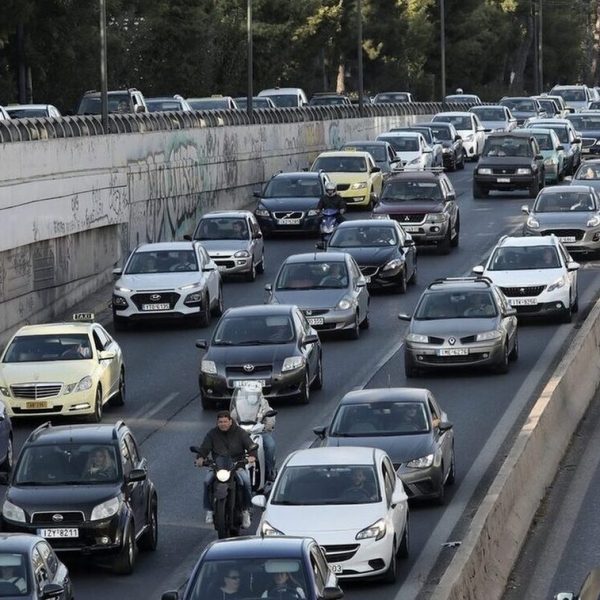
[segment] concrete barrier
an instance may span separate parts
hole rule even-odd
[[[511,450],[474,517],[461,546],[458,550],[431,597],[435,600],[494,600],[502,597],[509,575],[528,533],[532,520],[548,486],[552,483],[564,453],[579,422],[596,392],[600,378],[600,302],[598,300],[532,409]]]

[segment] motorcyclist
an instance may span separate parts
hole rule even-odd
[[[345,220],[343,216],[346,210],[346,204],[344,200],[337,192],[337,188],[335,183],[328,181],[325,185],[325,195],[321,197],[318,206],[318,210],[333,209],[338,210],[337,221],[339,223]]]
[[[234,461],[238,461],[246,455],[249,463],[256,461],[256,446],[247,432],[234,421],[229,411],[218,411],[217,416],[217,426],[211,429],[206,435],[199,449],[198,456],[195,461],[197,468],[202,466],[210,454],[214,460],[218,456],[230,458]],[[245,469],[238,469],[236,473],[242,488],[242,528],[247,529],[251,526],[250,512],[252,495],[249,474]],[[209,470],[204,481],[204,491],[203,502],[206,513],[205,518],[205,523],[212,524],[214,520],[210,495],[210,487],[214,479],[213,471]]]
[[[275,477],[275,442],[271,433],[274,429],[276,420],[276,416],[266,416],[272,409],[262,392],[262,387],[260,383],[256,382],[249,382],[234,394],[231,405],[231,416],[237,422],[244,421],[243,417],[238,410],[238,402],[244,401],[251,408],[257,423],[264,423],[264,430],[261,434],[263,439],[263,444],[265,459],[265,480],[273,482]]]

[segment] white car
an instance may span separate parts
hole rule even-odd
[[[15,104],[6,106],[6,111],[10,118],[16,119],[25,118],[46,118],[48,117],[57,118],[61,117],[61,113],[55,106],[48,104]]]
[[[399,131],[385,132],[376,137],[377,141],[385,141],[389,143],[396,153],[396,156],[402,163],[404,170],[423,170],[431,167],[433,159],[433,149],[428,144],[423,135],[419,132]]]
[[[258,530],[264,536],[311,536],[324,548],[330,569],[340,578],[357,578],[380,576],[391,583],[396,579],[397,557],[408,557],[408,500],[402,481],[397,474],[389,457],[383,450],[363,447],[328,447],[299,450],[289,455],[282,467],[269,497],[255,496],[252,503],[264,509]]]
[[[509,302],[517,311],[518,316],[557,316],[563,321],[570,322],[572,313],[578,311],[577,271],[580,265],[574,261],[555,235],[535,237],[502,237],[490,255],[485,266],[477,266],[472,270],[475,274],[487,277],[502,290]]]
[[[115,269],[112,274],[118,278],[114,287],[112,300],[113,322],[116,329],[122,328],[129,321],[148,318],[187,317],[196,321],[201,328],[209,324],[211,315],[220,316],[223,311],[223,298],[221,277],[216,264],[199,242],[184,241],[143,244],[137,247],[129,257],[123,269]]]
[[[463,141],[463,146],[466,156],[472,160],[477,161],[483,149],[485,141],[485,129],[479,118],[473,112],[444,112],[436,114],[432,119],[432,122],[443,122],[452,123]]]

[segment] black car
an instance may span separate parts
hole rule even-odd
[[[286,537],[244,537],[213,541],[203,551],[182,593],[171,591],[163,593],[162,600],[216,600],[229,597],[243,599],[276,598],[283,600],[340,600],[344,595],[338,585],[336,576],[330,571],[322,548],[312,538]],[[228,594],[221,593],[221,588],[227,586]]]
[[[405,232],[398,222],[390,219],[359,220],[345,221],[339,225],[329,240],[327,247],[327,252],[346,252],[354,258],[360,269],[362,274],[370,278],[369,286],[386,288],[393,287],[403,294],[406,290],[407,282],[415,283],[417,276],[417,256],[415,244],[410,235]]]
[[[486,198],[491,190],[508,191],[523,189],[527,190],[530,197],[535,198],[544,184],[545,179],[544,160],[535,137],[527,130],[516,130],[509,133],[492,133],[487,137],[482,154],[474,171],[473,186],[473,198],[478,199]]]
[[[522,126],[527,119],[536,118],[545,118],[547,115],[537,99],[530,97],[503,97],[498,103],[509,108],[512,114],[517,119],[517,126]]]
[[[600,155],[600,113],[596,112],[580,112],[568,115],[568,119],[572,124],[576,131],[580,134],[582,147],[581,151],[583,155],[587,156]]]
[[[221,400],[229,403],[233,389],[248,381],[258,381],[262,384],[265,397],[269,399],[297,399],[302,403],[308,403],[310,389],[320,389],[322,385],[322,350],[318,334],[308,323],[302,312],[294,305],[257,305],[227,309],[218,323],[210,343],[205,340],[197,340],[196,347],[208,350],[201,361],[199,379],[202,408],[209,409]]]
[[[45,539],[35,535],[12,533],[2,533],[0,537],[0,598],[17,598],[25,600],[73,600],[73,589],[67,568],[58,558],[52,548]]]
[[[254,196],[259,199],[254,213],[265,236],[279,232],[301,232],[318,233],[320,221],[319,201],[325,195],[324,186],[330,180],[324,172],[282,172],[273,176],[262,191],[255,191]]]
[[[146,459],[142,457],[131,430],[120,420],[114,425],[94,425],[54,426],[47,422],[34,430],[26,440],[10,481],[2,508],[2,529],[6,531],[37,534],[47,539],[56,551],[109,558],[115,572],[125,574],[133,572],[137,549],[155,550],[157,545],[157,495],[154,485],[148,477]],[[6,482],[6,476],[1,476],[0,482]]]
[[[443,168],[447,170],[453,171],[457,169],[464,169],[466,156],[463,146],[463,142],[461,137],[452,123],[434,122],[428,123],[420,123],[419,126],[425,126],[430,129],[435,139],[442,147]]]

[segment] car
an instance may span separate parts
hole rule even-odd
[[[264,97],[254,96],[252,99],[252,105],[253,109],[267,109],[276,108],[276,106],[273,102],[269,97]],[[240,110],[247,110],[247,101],[248,101],[247,97],[238,97],[234,98],[234,99]]]
[[[517,120],[512,114],[509,108],[503,105],[484,105],[480,106],[472,106],[469,111],[477,115],[487,132],[505,132],[513,130],[517,127]]]
[[[600,110],[600,101],[598,100],[594,100],[589,103],[588,111],[596,111]]]
[[[180,95],[177,94],[173,96],[159,97],[146,98],[146,103],[149,112],[163,112],[167,111],[184,112],[189,112],[193,110],[189,103]]]
[[[545,170],[544,159],[536,139],[528,129],[520,129],[505,133],[497,133],[489,134],[482,153],[473,175],[472,194],[475,199],[482,199],[488,197],[490,191],[509,191],[522,189],[527,190],[530,197],[534,198],[545,183]]]
[[[343,252],[314,252],[288,256],[281,265],[273,283],[265,286],[267,294],[266,302],[270,304],[290,304],[297,305],[305,316],[310,326],[319,331],[330,333],[345,333],[352,339],[358,339],[361,330],[369,327],[369,307],[370,299],[367,287],[368,279],[362,275],[358,266],[350,254]]]
[[[144,96],[141,91],[134,88],[130,88],[123,90],[108,91],[108,113],[112,114],[143,113],[147,112],[147,108]],[[102,114],[102,93],[95,90],[91,90],[84,93],[79,103],[76,113],[79,115]]]
[[[509,370],[509,361],[518,359],[518,341],[516,309],[511,306],[501,290],[489,279],[474,277],[470,278],[448,278],[435,280],[424,290],[412,316],[401,312],[398,318],[411,322],[405,339],[404,354],[405,374],[408,378],[418,376],[422,370],[435,368],[452,369],[463,366],[489,367],[498,373],[506,374]]]
[[[76,313],[74,322],[52,323],[22,326],[12,337],[0,357],[0,398],[6,406],[6,411],[10,418],[32,416],[73,416],[96,422],[101,421],[104,406],[108,403],[119,406],[125,403],[125,368],[121,348],[101,324],[94,322],[94,315],[87,313]]]
[[[12,423],[7,408],[4,402],[0,401],[0,472],[9,472],[13,469],[14,451],[14,447]]]
[[[388,288],[392,287],[401,294],[406,292],[408,282],[416,284],[417,274],[417,254],[414,242],[409,234],[404,231],[398,222],[390,219],[384,220],[348,220],[339,225],[327,242],[327,252],[346,252],[352,256],[364,276],[369,278],[368,287]]]
[[[397,131],[395,132],[386,132],[377,136],[377,141],[386,141],[394,148],[397,157],[400,161],[404,170],[422,170],[433,166],[433,149],[430,147],[422,134],[416,131]]]
[[[568,119],[532,119],[527,121],[524,127],[528,129],[533,128],[553,129],[556,133],[565,150],[566,168],[565,173],[571,175],[575,172],[581,163],[582,146],[581,139],[571,123]]]
[[[62,117],[60,111],[54,106],[50,104],[12,104],[5,107],[9,117],[13,119],[28,118],[45,118],[49,117],[56,118]]]
[[[214,95],[209,97],[191,97],[186,99],[187,102],[192,109],[193,110],[202,110],[206,111],[217,110],[239,110],[239,107],[233,98],[229,96]]]
[[[429,127],[418,124],[405,127],[391,128],[390,132],[402,131],[413,132],[417,132],[422,134],[432,151],[431,166],[434,168],[444,168],[443,150],[443,146],[435,137]]]
[[[138,549],[152,551],[156,550],[158,537],[158,503],[156,489],[148,475],[147,461],[141,454],[132,432],[121,420],[114,424],[92,425],[52,426],[48,421],[36,428],[27,438],[22,448],[12,476],[0,475],[0,481],[8,485],[2,507],[2,531],[41,535],[59,553],[103,558],[110,561],[115,572],[128,575],[133,571]]]
[[[386,452],[379,448],[358,447],[342,447],[309,448],[292,452],[283,463],[269,497],[258,495],[253,498],[253,504],[264,509],[258,528],[261,535],[267,537],[302,535],[313,537],[324,549],[329,567],[338,577],[350,579],[381,577],[388,583],[394,583],[397,575],[397,557],[406,558],[409,553],[409,519],[408,500],[403,484]]]
[[[284,88],[274,87],[276,88],[265,89],[259,92],[258,97],[269,97],[278,108],[299,108],[307,105],[308,101],[305,92],[300,88],[288,87],[290,88]]]
[[[570,592],[561,592],[555,595],[554,596],[554,600],[597,600],[600,595],[600,568],[596,567],[588,572],[578,593]]]
[[[600,155],[600,114],[597,112],[581,112],[570,114],[567,118],[572,124],[581,140],[581,152],[584,157],[592,157],[595,155]]]
[[[263,274],[265,267],[265,261],[263,236],[259,223],[252,212],[243,210],[232,210],[230,211],[211,211],[204,214],[199,221],[191,239],[199,241],[217,267],[222,276],[241,275],[250,281],[254,281],[258,272]]]
[[[221,588],[225,584],[240,598],[256,599],[268,597],[295,600],[338,600],[344,597],[339,587],[336,576],[328,566],[323,550],[315,540],[307,537],[268,537],[248,536],[213,541],[203,551],[181,593],[177,591],[170,591],[162,594],[161,600],[215,600],[230,594],[221,594]],[[267,596],[274,583],[288,582],[292,584],[286,593],[279,595],[275,589],[272,595]],[[242,596],[236,593],[241,590]]]
[[[143,244],[139,245],[129,256],[124,267],[113,269],[113,275],[116,280],[113,290],[112,303],[114,329],[124,329],[130,322],[152,319],[186,318],[202,327],[209,326],[211,315],[220,316],[223,310],[223,294],[221,276],[217,266],[201,243],[196,241],[175,241]]]
[[[510,109],[512,115],[516,118],[518,127],[522,125],[529,119],[534,118],[545,118],[548,116],[539,103],[535,98],[523,96],[525,97],[504,97],[500,100],[499,104]]]
[[[588,159],[581,165],[570,181],[571,185],[583,185],[593,187],[599,195],[600,193],[600,158],[598,159]]]
[[[446,103],[457,104],[476,105],[483,104],[479,96],[474,94],[466,94],[456,93],[458,94],[445,95],[443,102]]]
[[[398,475],[402,481],[409,500],[418,499],[434,499],[442,505],[445,501],[445,487],[454,483],[456,474],[453,426],[429,389],[404,387],[379,389],[373,388],[348,392],[342,397],[328,426],[321,426],[312,430],[318,436],[311,447],[346,447],[363,446],[380,448],[388,454]]]
[[[525,204],[522,208],[522,212],[526,214],[527,218],[523,228],[523,235],[530,236],[542,236],[554,234],[570,252],[594,253],[600,251],[600,197],[593,187],[585,185],[560,185],[545,189],[538,195],[531,209]]]
[[[350,106],[351,102],[349,98],[344,95],[331,92],[325,92],[321,93],[315,93],[311,98],[308,104],[310,106]]]
[[[372,156],[376,166],[380,168],[383,175],[384,179],[392,172],[402,167],[401,161],[396,155],[395,151],[389,142],[383,141],[349,141],[341,146],[340,150],[358,151],[367,152]]]
[[[409,103],[414,101],[411,93],[407,92],[382,92],[375,95],[372,102],[375,104],[392,103],[390,104],[401,103]]]
[[[339,195],[345,200],[348,205],[365,207],[370,211],[375,200],[381,193],[383,178],[381,169],[376,166],[373,157],[367,152],[347,151],[330,151],[319,153],[309,170],[315,172],[324,171],[336,185]]]
[[[558,317],[561,321],[570,322],[573,314],[578,310],[578,282],[577,273],[580,265],[575,262],[555,235],[538,237],[523,236],[519,237],[502,236],[485,263],[474,267],[473,273],[488,278],[502,290],[510,305],[516,309],[518,316]]]
[[[466,157],[461,136],[458,133],[452,124],[439,122],[433,123],[421,123],[418,125],[428,127],[432,132],[434,138],[442,147],[443,166],[445,170],[455,171],[457,169],[464,169]]]
[[[552,95],[544,93],[535,98],[540,98],[553,100],[560,110],[560,114],[554,118],[564,118],[575,109],[569,109],[561,95]]]
[[[6,120],[10,120],[11,118],[10,116],[4,107],[0,105],[0,121]]]
[[[418,245],[435,245],[442,253],[446,254],[459,245],[460,231],[460,215],[455,190],[448,176],[440,172],[430,171],[397,173],[386,180],[381,198],[373,210],[373,218],[378,219],[392,219],[398,222]]]
[[[587,85],[556,85],[550,90],[550,95],[559,95],[564,99],[566,106],[575,110],[587,110],[590,102],[595,99]]]
[[[485,129],[477,116],[470,112],[444,112],[435,114],[431,121],[435,123],[440,122],[452,123],[462,139],[465,156],[473,161],[477,161],[482,151],[485,140]]]
[[[529,130],[537,142],[539,148],[544,160],[545,184],[556,184],[564,179],[566,167],[566,162],[564,148],[559,139],[556,133],[553,129],[531,128]]]
[[[255,190],[254,195],[257,200],[257,204],[254,214],[264,235],[269,236],[277,233],[296,232],[306,232],[318,236],[320,224],[320,212],[319,205],[321,198],[325,196],[325,184],[331,180],[325,172],[280,172],[272,176],[262,190]]]
[[[229,308],[219,320],[211,340],[197,340],[196,347],[206,350],[200,365],[199,381],[201,404],[204,409],[212,408],[219,402],[229,403],[233,389],[248,381],[259,381],[263,387],[263,394],[269,400],[297,400],[304,404],[309,402],[311,389],[320,389],[323,383],[322,348],[318,334],[309,324],[304,315],[296,306],[271,304]]]
[[[31,534],[9,533],[0,533],[0,597],[18,598],[25,600],[73,600],[73,588],[68,569],[58,557],[46,540],[39,536]]]
[[[531,96],[531,98],[537,100],[543,110],[549,118],[561,118],[565,117],[568,113],[568,111],[564,111],[556,100],[547,96]]]

